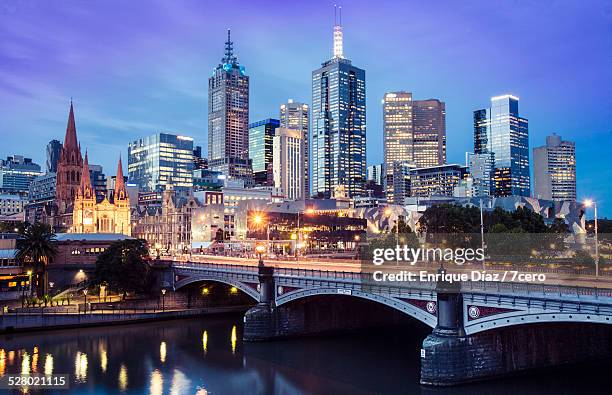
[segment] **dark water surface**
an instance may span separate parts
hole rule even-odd
[[[16,335],[0,335],[0,375],[24,372],[70,374],[70,389],[43,392],[61,394],[354,394],[493,394],[610,394],[612,386],[612,367],[607,362],[560,369],[446,389],[425,388],[418,385],[420,343],[429,330],[422,327],[397,328],[325,337],[315,337],[254,344],[242,342],[242,316],[208,317],[133,325],[38,332]]]

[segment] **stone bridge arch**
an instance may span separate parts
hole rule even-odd
[[[327,295],[351,297],[358,298],[375,302],[401,312],[413,318],[430,327],[434,328],[437,325],[436,304],[430,300],[426,299],[421,300],[422,309],[407,300],[354,289],[342,289],[327,287],[317,287],[319,288],[302,289],[289,292],[279,295],[277,288],[276,306],[279,307],[294,301],[303,300],[314,296]],[[435,294],[433,298],[435,301]],[[414,301],[416,299],[409,299]]]
[[[186,278],[182,278],[178,281],[175,282],[174,290],[178,290],[188,285],[200,282],[215,282],[224,284],[235,287],[249,296],[257,302],[259,301],[260,295],[256,284],[246,283],[229,277],[215,276],[190,276]]]

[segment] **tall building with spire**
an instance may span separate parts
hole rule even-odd
[[[336,18],[333,30],[333,57],[312,73],[312,195],[327,198],[335,196],[341,192],[349,197],[363,195],[366,176],[366,130],[365,71],[352,65],[351,61],[344,57],[343,44],[343,29],[341,21],[341,9],[337,9],[340,15]]]
[[[209,79],[208,96],[208,149],[209,169],[216,171],[220,171],[230,178],[244,179],[248,181],[252,179],[251,163],[249,159],[249,78],[245,73],[245,67],[239,64],[238,60],[233,51],[233,44],[231,40],[229,29],[225,46],[225,54]]]
[[[77,138],[73,104],[71,100],[67,126],[64,140],[57,164],[55,210],[53,224],[57,229],[64,229],[71,227],[73,204],[81,184],[81,178],[83,166],[83,160]]]

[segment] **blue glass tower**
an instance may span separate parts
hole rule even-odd
[[[342,26],[337,22],[334,27],[334,45],[333,58],[323,63],[322,67],[312,72],[312,195],[327,198],[338,195],[351,197],[363,195],[366,176],[366,130],[365,71],[352,65],[350,60],[344,58],[342,44]]]
[[[485,154],[492,153],[494,158],[492,188],[495,196],[530,196],[530,174],[528,120],[519,116],[519,99],[511,95],[504,95],[491,98],[491,108],[474,111],[474,154]]]

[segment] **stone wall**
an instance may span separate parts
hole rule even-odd
[[[612,356],[612,333],[606,325],[571,323],[548,323],[544,324],[521,325],[483,332],[467,336],[446,336],[434,333],[430,335],[424,340],[421,355],[421,383],[431,385],[452,385],[510,374],[529,369],[535,369],[608,357]]]

